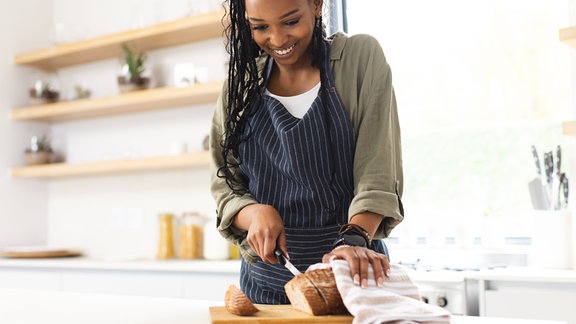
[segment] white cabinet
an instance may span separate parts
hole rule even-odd
[[[61,291],[73,292],[92,293],[112,294],[178,298],[182,297],[182,280],[181,276],[168,274],[143,272],[123,271],[81,271],[77,270],[73,271],[62,271]]]
[[[35,269],[4,269],[0,268],[0,288],[15,289],[30,289],[52,291],[56,291],[60,289],[60,273],[52,271],[39,270]]]
[[[566,321],[570,324],[576,324],[576,272],[560,270],[519,270],[510,269],[502,271],[486,272],[477,276],[479,284],[479,303],[481,316],[510,318],[556,320]]]
[[[232,284],[239,285],[239,261],[225,261],[215,262],[205,261],[173,262],[163,263],[151,261],[146,263],[130,262],[119,264],[112,262],[69,262],[61,263],[57,261],[35,262],[26,265],[26,262],[12,262],[0,260],[0,289],[29,289],[33,290],[126,295],[223,301],[228,286]]]

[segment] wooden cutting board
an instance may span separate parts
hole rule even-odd
[[[255,305],[261,311],[249,316],[239,316],[228,313],[224,307],[210,307],[210,313],[212,324],[230,324],[234,323],[243,324],[253,323],[264,324],[272,323],[277,324],[298,324],[319,323],[342,324],[351,324],[353,317],[349,315],[337,315],[315,316],[304,313],[295,309],[290,305]]]
[[[67,250],[40,250],[18,251],[0,251],[0,257],[7,258],[47,258],[68,257],[81,256],[81,251]]]

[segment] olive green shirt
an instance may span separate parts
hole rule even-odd
[[[354,196],[348,212],[349,218],[363,212],[372,212],[385,216],[376,233],[375,239],[387,237],[393,228],[403,220],[404,214],[401,199],[403,188],[403,179],[400,129],[390,67],[377,40],[369,35],[348,36],[342,33],[337,33],[331,37],[330,62],[338,93],[342,99],[354,128],[356,137],[353,175],[354,179]],[[217,168],[223,164],[220,145],[224,131],[227,91],[225,82],[215,110],[210,136],[210,146],[212,159],[211,168],[211,191],[217,205],[218,229],[223,236],[239,246],[243,257],[248,262],[256,262],[257,255],[248,244],[246,238],[247,233],[232,226],[235,215],[246,205],[258,203],[250,194],[238,195],[234,194],[223,179],[217,177]],[[260,70],[264,67],[266,56],[264,55],[258,59]]]

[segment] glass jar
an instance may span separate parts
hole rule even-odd
[[[230,254],[229,258],[233,260],[237,260],[241,258],[241,254],[239,248],[236,244],[230,243],[230,247],[229,249]]]
[[[159,220],[158,224],[159,230],[159,234],[157,254],[157,259],[165,259],[174,258],[175,254],[174,247],[174,237],[173,233],[174,221],[174,215],[170,213],[164,213],[159,215]]]
[[[197,259],[202,258],[203,252],[203,218],[198,213],[192,212],[187,212],[182,215],[179,226],[179,234],[178,257],[181,259]]]

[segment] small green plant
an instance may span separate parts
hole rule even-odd
[[[124,56],[124,61],[125,67],[127,71],[124,71],[127,76],[131,78],[140,78],[145,70],[144,62],[146,58],[145,53],[139,53],[133,50],[125,44],[122,45]]]
[[[135,51],[125,44],[123,44],[122,47],[124,54],[122,61],[121,72],[118,78],[119,87],[121,92],[125,92],[145,89],[149,87],[150,78],[144,76],[146,55],[143,53]]]

